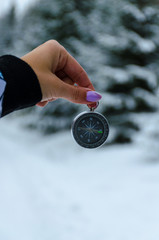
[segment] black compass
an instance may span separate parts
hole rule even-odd
[[[81,146],[85,148],[96,148],[104,144],[107,139],[109,132],[109,127],[108,122],[105,117],[101,114],[96,112],[90,111],[86,112],[84,112],[78,115],[74,120],[72,126],[72,134],[76,142]]]

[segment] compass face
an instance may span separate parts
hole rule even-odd
[[[74,121],[72,127],[72,133],[77,143],[83,147],[88,148],[94,148],[98,147],[103,144],[106,140],[108,136],[109,132],[109,128],[108,123],[105,117],[102,115],[98,113],[90,112],[86,112],[77,116]]]

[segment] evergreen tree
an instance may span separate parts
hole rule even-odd
[[[105,96],[101,110],[104,114],[108,116],[114,133],[111,140],[117,142],[130,142],[135,131],[139,129],[137,118],[138,113],[155,111],[157,109],[156,98],[156,92],[159,74],[158,70],[159,54],[159,41],[158,43],[159,35],[159,11],[152,1],[151,2],[138,0],[131,0],[123,2],[124,4],[119,13],[119,24],[115,35],[108,35],[104,34],[99,40],[99,42],[103,51],[107,52],[106,66],[103,65],[103,69],[100,80],[97,86],[105,91]]]
[[[89,0],[87,2],[83,0],[78,2],[77,0],[63,1],[65,0],[41,0],[35,4],[37,5],[31,7],[26,13],[19,27],[22,29],[24,46],[28,49],[32,49],[44,42],[50,39],[55,39],[72,52],[76,52],[75,47],[71,43],[71,39],[79,39],[84,42],[93,41],[93,37],[90,33],[89,27],[89,20],[88,16],[91,11],[93,7],[93,3]]]

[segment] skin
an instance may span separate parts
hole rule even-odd
[[[86,73],[79,63],[70,55],[64,47],[54,40],[49,40],[32,51],[22,57],[22,59],[30,65],[35,72],[38,78],[41,87],[42,95],[42,100],[37,105],[42,107],[46,105],[48,102],[53,101],[59,98],[63,98],[68,100],[74,103],[86,104],[90,107],[95,107],[96,103],[87,102],[86,97],[87,91],[93,91],[95,90],[91,82]]]

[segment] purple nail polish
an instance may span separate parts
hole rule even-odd
[[[99,101],[102,97],[100,94],[94,91],[88,91],[87,93],[86,100],[90,102],[95,102]]]

